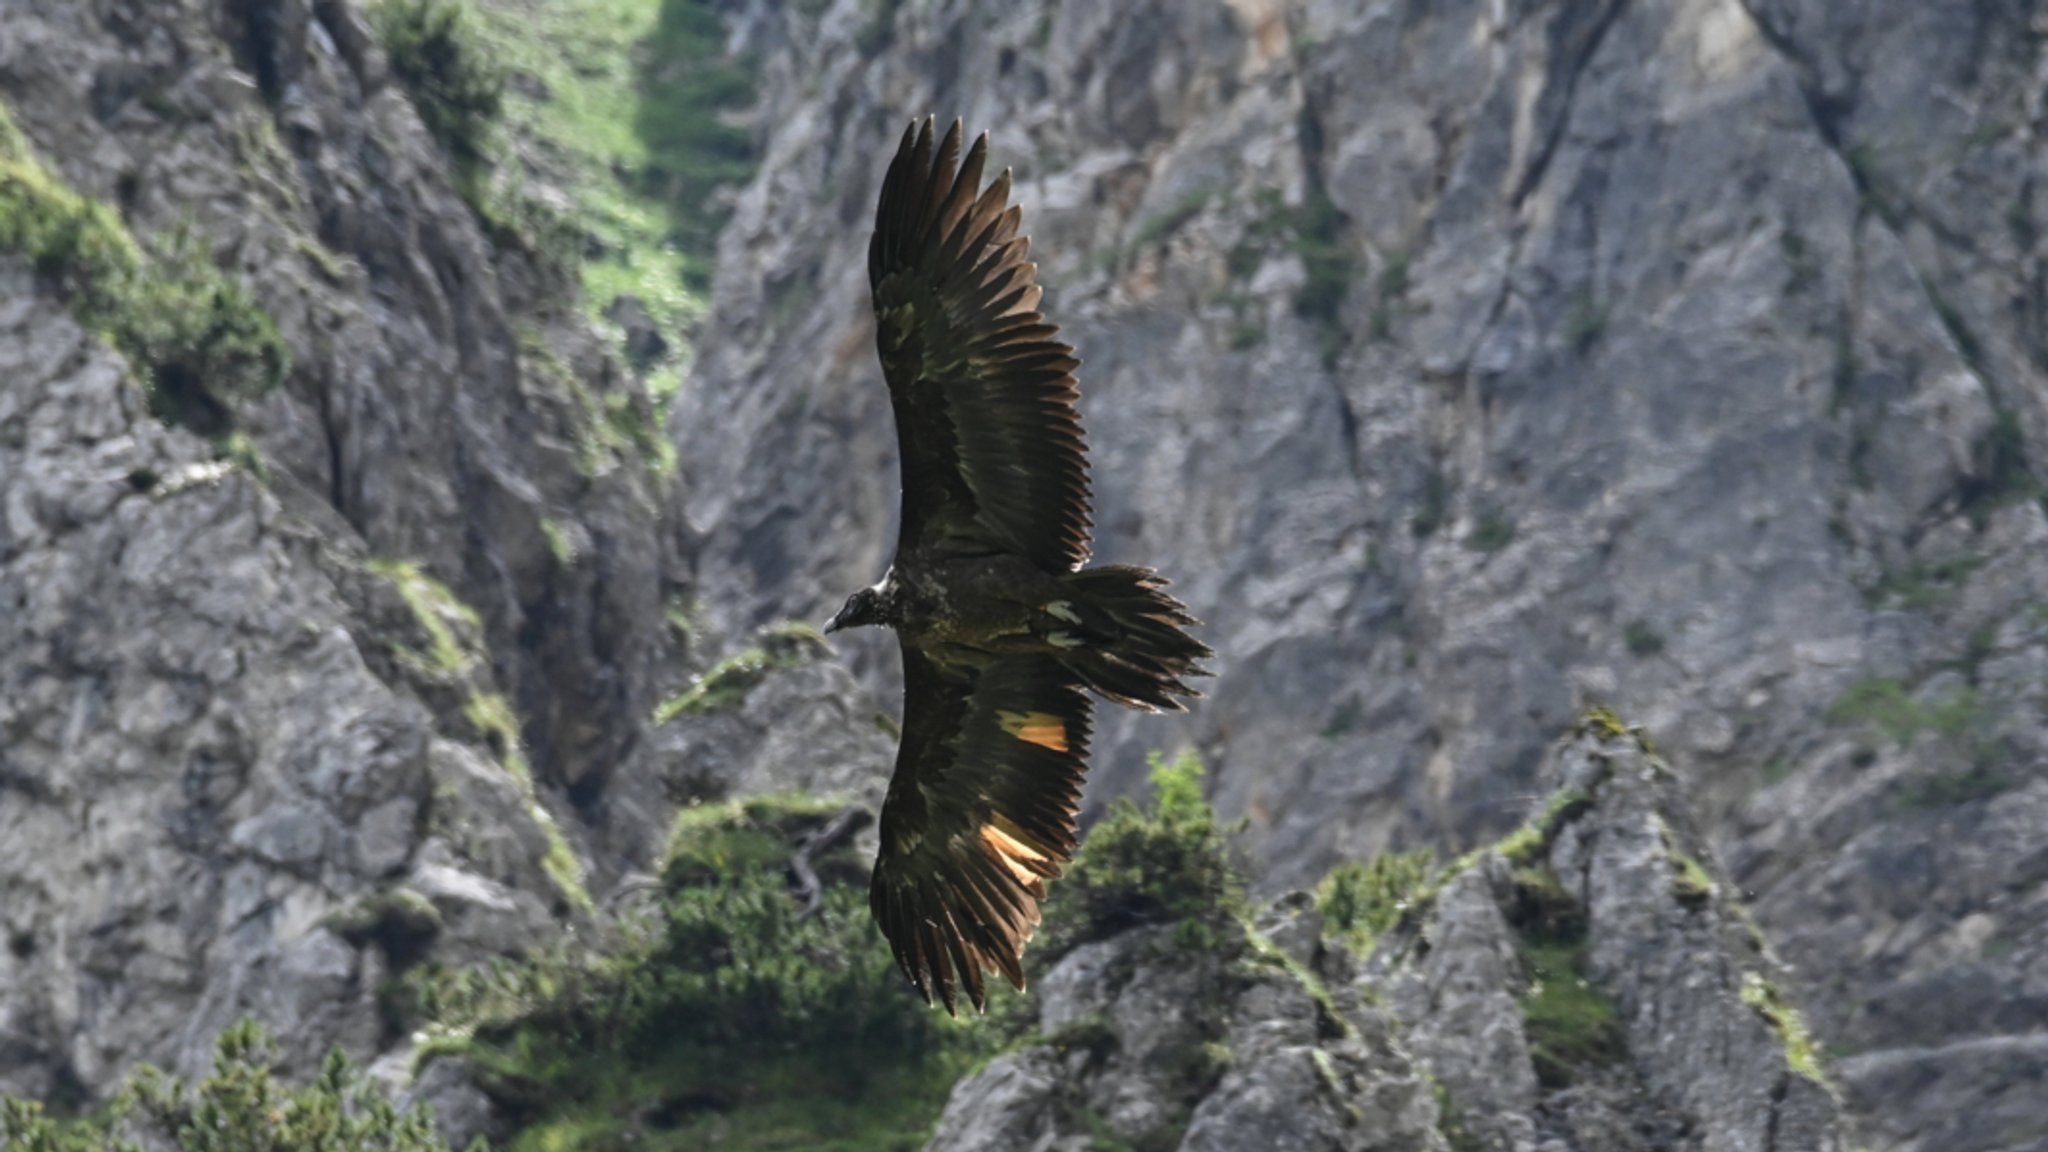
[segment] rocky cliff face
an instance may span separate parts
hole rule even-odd
[[[1398,897],[1393,926],[1375,941],[1333,930],[1313,900],[1285,898],[1266,911],[1256,932],[1149,927],[1074,949],[1042,981],[1037,995],[1039,1040],[1006,1053],[957,1087],[928,1150],[1080,1148],[1106,1138],[1185,1152],[1231,1149],[1456,1150],[1847,1149],[1842,1109],[1799,1018],[1773,984],[1781,970],[1725,889],[1701,863],[1669,770],[1631,734],[1597,723],[1555,749],[1543,776],[1559,790],[1526,829]]]
[[[520,948],[591,912],[591,893],[647,854],[661,820],[641,738],[664,648],[659,482],[630,455],[598,448],[592,404],[647,405],[572,309],[562,276],[515,238],[491,242],[400,88],[356,3],[8,3],[0,6],[0,99],[24,139],[8,147],[8,228],[71,192],[106,203],[137,245],[181,230],[266,313],[292,354],[283,388],[218,410],[200,431],[156,419],[169,380],[116,353],[72,319],[82,289],[33,251],[0,254],[0,915],[0,1091],[72,1098],[104,1092],[138,1058],[190,1069],[225,1024],[251,1013],[281,1035],[296,1068],[338,1041],[363,1054],[389,1044],[377,1003],[394,931],[425,938],[453,961]]]
[[[2046,17],[2030,3],[1828,5],[1817,0],[1495,5],[1311,0],[719,3],[733,56],[753,63],[758,171],[733,194],[705,318],[668,429],[681,471],[666,474],[646,385],[591,325],[563,262],[435,144],[358,0],[0,0],[0,100],[25,141],[0,133],[1,209],[27,173],[100,202],[143,250],[182,235],[266,313],[292,360],[282,387],[179,425],[143,389],[150,367],[79,305],[79,286],[12,240],[0,262],[0,1093],[77,1100],[105,1092],[137,1058],[194,1068],[223,1024],[251,1013],[280,1032],[293,1068],[337,1041],[366,1056],[404,1046],[380,989],[423,954],[456,966],[608,922],[614,883],[652,865],[674,799],[796,787],[872,798],[891,751],[887,645],[860,639],[829,660],[779,620],[816,620],[886,563],[895,508],[894,447],[867,316],[863,247],[881,166],[908,116],[961,114],[1015,168],[1052,315],[1081,349],[1103,560],[1158,563],[1207,620],[1220,676],[1190,719],[1105,718],[1093,799],[1131,790],[1147,749],[1197,744],[1268,896],[1385,849],[1485,844],[1553,785],[1583,791],[1592,807],[1448,882],[1421,917],[1354,962],[1287,904],[1269,926],[1291,965],[1168,971],[1145,936],[1074,952],[1046,982],[1042,1045],[1005,1057],[960,1089],[937,1144],[972,1147],[999,1114],[1036,1140],[1154,1139],[1158,1116],[1185,1111],[1189,1147],[1229,1147],[1286,1119],[1302,1147],[1833,1148],[1842,1138],[1821,1063],[1785,1036],[1788,1003],[1803,1004],[1848,1110],[1874,1145],[1931,1151],[2032,1147],[2042,1127],[2048,838],[2041,687],[2048,665],[2043,180]],[[1203,1044],[1258,1056],[1162,1071],[1146,1061],[1176,999],[1230,981]],[[1621,741],[1543,752],[1588,701],[1608,701],[1658,735],[1679,775],[1666,780]],[[1591,1047],[1556,1055],[1552,1015],[1595,1014]],[[1542,1000],[1556,964],[1606,1008]],[[1729,900],[1740,891],[1768,946],[1752,946]]]
[[[1307,882],[1336,860],[1390,847],[1470,844],[1519,812],[1546,742],[1584,701],[1608,700],[1658,734],[1830,1045],[1850,1097],[1892,1147],[1995,1148],[2034,1138],[2039,1062],[2042,705],[2048,524],[2037,499],[2048,420],[2041,277],[2043,17],[2033,6],[1697,2],[1512,5],[1221,1],[1191,5],[960,4],[740,6],[737,37],[763,60],[762,166],[724,236],[708,340],[676,417],[702,593],[723,628],[822,613],[886,562],[894,497],[892,430],[872,357],[861,258],[870,192],[904,120],[929,110],[992,130],[996,162],[1013,165],[1053,316],[1078,346],[1098,494],[1099,556],[1159,564],[1209,624],[1220,675],[1192,720],[1107,722],[1094,797],[1128,789],[1144,749],[1193,740],[1216,767],[1217,804],[1242,817],[1267,891]],[[887,653],[860,648],[855,667],[886,683]]]

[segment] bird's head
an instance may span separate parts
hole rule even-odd
[[[879,586],[860,589],[850,596],[839,611],[829,620],[822,630],[828,634],[842,629],[886,623],[883,612],[884,602]]]

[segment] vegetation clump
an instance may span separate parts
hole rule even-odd
[[[399,888],[374,895],[328,917],[325,925],[353,946],[378,945],[396,968],[404,968],[417,959],[444,927],[441,913],[428,898],[408,888]]]
[[[423,649],[399,643],[392,643],[394,657],[413,672],[433,681],[445,680],[465,674],[479,662],[480,657],[462,637],[480,635],[482,624],[480,617],[445,585],[428,574],[415,562],[389,558],[377,558],[367,561],[367,570],[387,581],[405,602],[427,642]]]
[[[379,0],[372,15],[387,52],[392,72],[406,88],[424,124],[449,159],[465,195],[474,201],[479,196],[481,176],[489,160],[493,134],[503,108],[506,76],[477,36],[461,0]]]
[[[1822,1063],[1818,1042],[1811,1035],[1798,1011],[1789,1004],[1775,985],[1755,972],[1744,973],[1740,995],[1744,1003],[1756,1010],[1783,1040],[1787,1062],[1792,1071],[1824,1086],[1830,1084]]]
[[[0,252],[19,252],[66,300],[81,323],[103,335],[127,357],[142,379],[152,415],[210,436],[225,436],[233,429],[233,405],[279,386],[290,372],[290,353],[270,316],[216,264],[202,239],[190,227],[180,227],[147,244],[138,244],[111,209],[72,190],[44,168],[4,109],[0,109]]]
[[[609,955],[550,961],[465,982],[445,973],[417,1002],[438,1012],[441,1050],[458,1050],[476,1065],[485,1087],[522,1125],[515,1149],[609,1147],[765,1149],[799,1147],[843,1150],[916,1147],[937,1115],[953,1082],[982,1052],[976,1033],[927,1008],[904,981],[866,908],[867,863],[845,838],[820,838],[835,822],[835,807],[804,798],[766,797],[687,809],[676,824],[654,914]],[[800,893],[793,862],[810,846],[816,849],[804,864],[820,882],[814,903]]]
[[[1055,889],[1041,934],[1045,944],[1038,963],[1047,964],[1073,947],[1146,924],[1209,924],[1243,912],[1242,887],[1229,858],[1226,835],[1202,793],[1203,765],[1191,749],[1168,761],[1155,753],[1151,760],[1152,803],[1144,807],[1126,797],[1117,801],[1090,833]]]
[[[143,1148],[181,1152],[448,1152],[428,1113],[418,1109],[401,1113],[377,1087],[338,1050],[331,1052],[312,1081],[296,1090],[278,1081],[272,1070],[276,1057],[273,1041],[262,1029],[247,1020],[224,1031],[217,1040],[212,1074],[194,1086],[145,1065],[131,1076],[108,1110],[87,1120],[67,1121],[49,1116],[38,1103],[0,1099],[0,1146],[11,1152],[131,1152]]]
[[[1582,908],[1547,869],[1521,866],[1512,873],[1513,899],[1507,915],[1517,934],[1517,952],[1527,984],[1521,1001],[1525,1035],[1538,1081],[1548,1089],[1564,1088],[1577,1080],[1582,1068],[1610,1065],[1626,1057],[1626,1042],[1611,1003],[1588,979],[1587,926]]]
[[[1897,803],[1911,810],[1949,807],[1997,794],[2012,786],[2008,770],[2012,752],[2003,739],[1991,729],[1988,711],[1975,688],[1964,686],[1935,698],[1922,699],[1908,692],[1900,680],[1875,677],[1852,684],[1829,709],[1826,719],[1835,724],[1875,730],[1887,742],[1904,748],[1924,736],[1931,736],[1938,748],[1953,757],[1953,764],[1941,772],[1908,782],[1898,794]]]
[[[1710,903],[1717,890],[1717,886],[1711,875],[1697,859],[1680,852],[1672,851],[1670,857],[1674,870],[1673,893],[1682,905],[1692,908],[1702,908]]]
[[[1374,939],[1395,927],[1414,905],[1418,895],[1426,889],[1434,867],[1434,852],[1425,849],[1407,853],[1378,853],[1368,863],[1346,862],[1333,869],[1318,888],[1317,903],[1327,930],[1361,950],[1369,949]]]
[[[701,714],[737,708],[771,673],[804,664],[827,651],[824,640],[814,627],[799,622],[789,621],[765,627],[757,634],[758,644],[719,662],[692,682],[688,688],[663,702],[655,711],[650,722],[658,727],[684,714]]]
[[[1873,726],[1892,743],[1904,745],[1926,732],[1948,741],[1965,737],[1983,718],[1974,692],[1966,687],[1937,700],[1921,701],[1910,695],[1899,680],[1875,677],[1852,684],[1827,711],[1827,719],[1838,724],[1865,724]]]

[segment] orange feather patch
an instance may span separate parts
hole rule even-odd
[[[1042,712],[1019,712],[1000,709],[997,713],[1001,729],[1021,740],[1055,751],[1064,753],[1069,750],[1065,722],[1058,716]]]

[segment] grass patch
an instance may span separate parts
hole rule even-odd
[[[579,473],[588,479],[598,477],[617,463],[636,464],[658,479],[673,474],[677,461],[674,447],[661,429],[675,396],[674,389],[657,388],[674,366],[665,366],[655,380],[649,380],[645,395],[633,386],[600,396],[546,342],[540,331],[529,329],[520,334],[521,369],[535,380],[559,389],[572,402],[580,419],[570,421]]]
[[[727,214],[718,190],[749,178],[754,158],[748,131],[727,121],[753,98],[753,65],[724,57],[725,30],[713,6],[703,0],[483,0],[476,10],[479,38],[508,73],[522,79],[505,90],[503,118],[507,137],[536,143],[534,161],[574,204],[573,222],[523,218],[538,210],[529,198],[507,197],[489,213],[520,231],[571,231],[585,314],[625,352],[623,331],[604,315],[619,296],[637,297],[675,353],[648,368],[659,379],[675,376],[688,352],[678,334],[703,312],[717,233]]]
[[[1801,1016],[1772,982],[1755,972],[1746,972],[1740,990],[1741,1000],[1757,1011],[1783,1040],[1786,1059],[1792,1071],[1824,1086],[1830,1083],[1821,1061],[1820,1047],[1807,1028]]]
[[[1409,902],[1411,909],[1422,910],[1433,904],[1444,885],[1452,878],[1472,868],[1487,852],[1499,852],[1510,866],[1523,870],[1546,859],[1551,843],[1564,827],[1592,808],[1594,800],[1584,792],[1567,789],[1553,793],[1542,812],[1497,842],[1468,852],[1454,861],[1429,881]],[[1591,715],[1606,710],[1596,709]]]
[[[578,558],[578,554],[566,531],[559,522],[551,517],[542,517],[540,526],[547,543],[551,557],[560,568],[573,568]]]
[[[1959,770],[1942,773],[1908,782],[1897,796],[1898,806],[1908,810],[1936,810],[1954,807],[2000,794],[2010,789],[2014,782],[2007,773],[1986,765],[1972,765]]]
[[[392,642],[394,657],[409,670],[437,683],[454,685],[464,682],[483,664],[480,617],[447,588],[409,560],[377,559],[367,562],[369,570],[390,582],[406,603],[427,641],[425,649]],[[471,687],[464,702],[463,717],[516,783],[529,813],[549,843],[540,865],[566,903],[587,915],[595,909],[584,882],[584,868],[549,811],[540,801],[524,747],[520,721],[504,695]]]
[[[1513,872],[1513,901],[1507,916],[1518,935],[1517,954],[1528,983],[1521,999],[1525,1034],[1536,1076],[1543,1086],[1556,1091],[1577,1081],[1581,1069],[1608,1065],[1626,1058],[1626,1042],[1610,1001],[1589,981],[1584,911],[1546,868],[1522,866]]]
[[[1975,447],[1975,474],[1964,486],[1960,496],[1961,505],[1973,524],[1981,530],[1990,511],[2017,501],[2040,496],[2043,489],[2028,465],[2023,429],[2016,413],[2006,407],[1995,409],[1992,426]]]
[[[1485,1145],[1478,1135],[1470,1130],[1462,1109],[1447,1088],[1426,1072],[1438,1110],[1437,1129],[1452,1152],[1485,1152]]]
[[[1332,200],[1316,166],[1309,165],[1301,206],[1289,207],[1275,188],[1255,191],[1253,200],[1260,213],[1248,224],[1245,236],[1226,254],[1226,266],[1235,281],[1252,276],[1273,244],[1282,242],[1303,264],[1305,277],[1292,302],[1294,313],[1315,326],[1322,363],[1326,370],[1333,368],[1347,341],[1341,316],[1356,270],[1356,262],[1345,237],[1345,216]],[[1321,124],[1305,109],[1297,127],[1305,149],[1320,148]]]
[[[541,830],[548,846],[540,861],[541,869],[569,906],[588,915],[596,909],[585,884],[585,870],[550,811],[541,803],[524,748],[520,721],[508,701],[499,693],[474,691],[465,702],[464,717],[486,740],[520,791],[530,817]]]
[[[701,714],[737,708],[749,694],[773,672],[802,665],[829,651],[822,636],[814,627],[800,622],[788,621],[764,627],[757,635],[758,645],[726,658],[695,679],[687,689],[659,704],[650,721],[657,727],[685,714]]]
[[[38,1102],[0,1099],[0,1146],[11,1152],[117,1152],[144,1147],[175,1152],[340,1152],[447,1152],[426,1109],[399,1112],[379,1087],[336,1048],[307,1085],[295,1089],[279,1081],[272,1070],[278,1059],[273,1041],[261,1028],[246,1020],[220,1033],[210,1074],[191,1086],[146,1064],[132,1073],[109,1107],[89,1118],[75,1121],[52,1118]]]
[[[440,912],[430,900],[409,888],[398,888],[373,895],[325,918],[324,925],[357,948],[370,944],[378,945],[395,968],[402,969],[415,962],[444,926]]]
[[[1347,862],[1332,870],[1317,889],[1317,901],[1326,929],[1361,951],[1369,950],[1375,938],[1395,927],[1412,906],[1417,895],[1425,890],[1433,869],[1434,853],[1427,849],[1406,853],[1379,852],[1368,863]]]
[[[1712,899],[1718,888],[1710,873],[1698,860],[1682,852],[1671,850],[1669,856],[1674,872],[1672,884],[1674,895],[1682,905],[1696,909],[1705,907]]]
[[[66,301],[81,324],[103,336],[124,354],[141,378],[152,415],[209,436],[223,437],[234,428],[233,406],[279,386],[290,372],[291,354],[270,318],[235,281],[216,266],[206,245],[193,228],[180,226],[146,244],[137,243],[111,208],[75,193],[40,163],[4,108],[0,108],[0,251],[19,252]]]
[[[503,110],[506,76],[494,53],[479,38],[468,8],[458,0],[378,0],[370,14],[389,57],[391,70],[410,95],[422,121],[452,165],[458,187],[473,204],[480,201],[483,177],[490,161],[494,134]]]
[[[446,682],[467,674],[481,661],[477,638],[465,643],[464,636],[480,637],[482,620],[445,585],[430,576],[414,562],[387,558],[368,560],[366,568],[391,584],[406,604],[427,639],[424,650],[395,642],[391,644],[394,655],[405,667],[433,681]]]
[[[1853,683],[1827,711],[1829,722],[1873,730],[1894,746],[1907,746],[1924,735],[1931,735],[1941,749],[1953,758],[1954,768],[1905,783],[1894,799],[1900,807],[1911,810],[1947,808],[1998,794],[2013,784],[2007,770],[2010,749],[1988,729],[1992,714],[1975,689],[1966,686],[1936,700],[1918,700],[1896,679],[1874,678]]]
[[[1388,256],[1380,276],[1378,297],[1371,315],[1369,325],[1370,336],[1376,342],[1387,342],[1393,339],[1392,328],[1396,313],[1407,291],[1409,283],[1409,261],[1406,253],[1394,252]]]
[[[1356,262],[1344,235],[1346,219],[1328,192],[1320,161],[1326,150],[1324,127],[1314,105],[1304,102],[1297,117],[1297,136],[1304,158],[1303,203],[1293,219],[1294,250],[1304,265],[1305,279],[1294,300],[1295,313],[1316,326],[1322,365],[1327,370],[1333,369],[1348,340],[1341,318],[1356,270]]]
[[[1579,1068],[1610,1065],[1626,1058],[1626,1044],[1611,1004],[1586,978],[1586,950],[1583,942],[1537,942],[1525,941],[1518,953],[1529,984],[1522,1000],[1525,1033],[1539,1082],[1553,1090],[1571,1085],[1577,1079]]]

